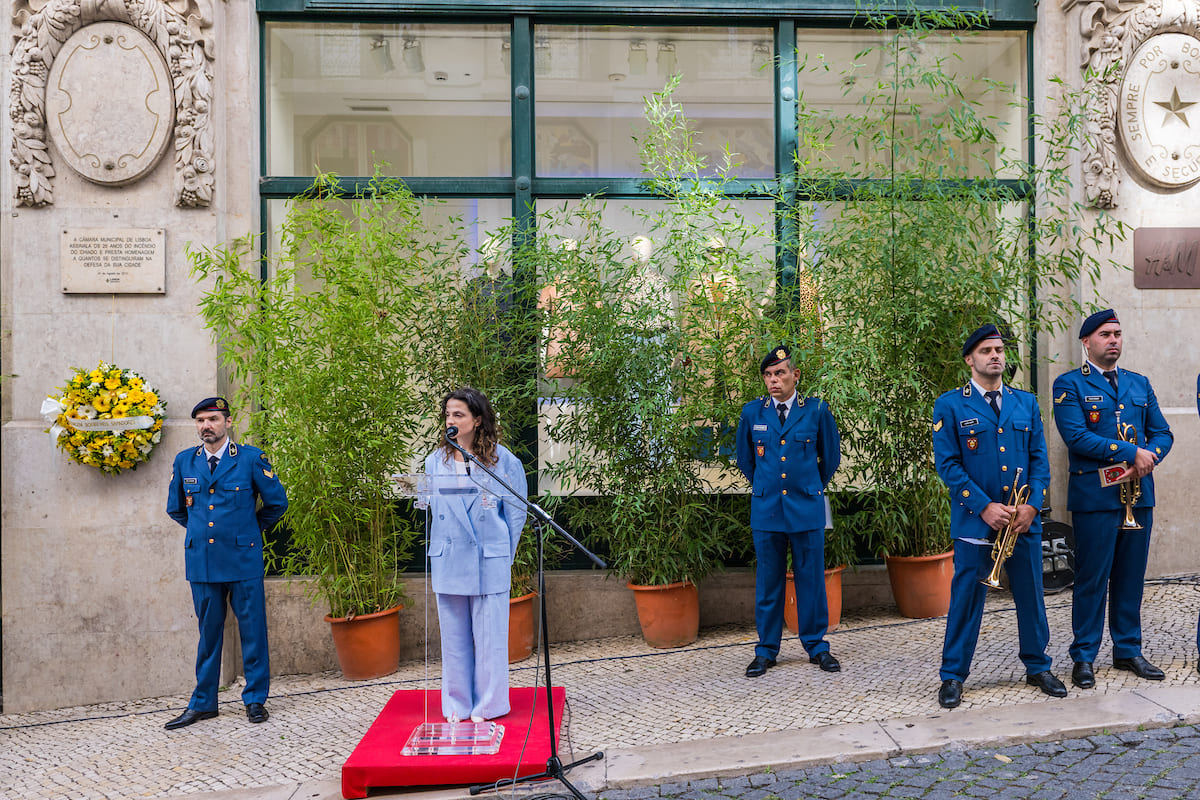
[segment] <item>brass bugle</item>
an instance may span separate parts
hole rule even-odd
[[[1012,555],[1019,535],[1015,529],[1019,506],[1027,503],[1030,493],[1029,484],[1021,485],[1020,481],[1023,470],[1019,467],[1015,473],[1012,489],[1007,504],[1014,507],[1014,511],[1007,525],[998,535],[993,545],[992,552],[993,565],[987,577],[980,582],[992,588],[1000,588],[999,574],[1003,565]]]
[[[1120,530],[1140,530],[1144,528],[1136,520],[1133,513],[1133,508],[1140,498],[1141,494],[1141,480],[1137,477],[1131,477],[1120,485],[1120,499],[1124,507],[1124,518],[1120,526]],[[1131,424],[1124,424],[1118,423],[1118,435],[1124,441],[1137,445],[1138,440],[1136,428]],[[1128,469],[1133,470],[1132,462]]]

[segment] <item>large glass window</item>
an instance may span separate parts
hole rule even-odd
[[[537,91],[536,118],[537,174],[542,177],[639,176],[642,172],[636,140],[645,126],[643,97],[662,91],[672,75],[680,78],[675,97],[695,126],[700,148],[711,164],[720,164],[728,142],[743,177],[772,177],[775,173],[773,102],[773,32],[766,28],[638,27],[600,26],[538,26],[535,30],[534,60]]]
[[[508,25],[339,24],[275,23],[268,25],[266,123],[269,173],[279,175],[314,175],[317,171],[349,175],[370,175],[376,163],[384,164],[389,175],[502,176],[511,173]]]

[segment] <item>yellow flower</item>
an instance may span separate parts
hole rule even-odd
[[[119,376],[115,377],[110,377],[104,381],[104,387],[110,390],[114,390],[120,387],[121,383]]]
[[[144,400],[146,404],[152,406],[158,404],[158,396],[153,392],[146,392],[144,396]]]
[[[104,373],[98,369],[92,370],[89,374],[90,382],[97,382],[101,381],[104,377]]]
[[[111,396],[107,393],[101,393],[94,399],[93,404],[97,410],[103,413],[109,410],[111,402]]]

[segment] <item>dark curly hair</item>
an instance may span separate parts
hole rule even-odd
[[[464,403],[478,423],[474,433],[472,452],[485,466],[494,466],[497,462],[497,448],[500,434],[500,430],[494,410],[488,398],[479,390],[469,386],[464,386],[444,396],[441,402],[441,420],[445,423],[448,401],[458,400]],[[447,461],[452,460],[457,451],[442,436],[441,449]]]

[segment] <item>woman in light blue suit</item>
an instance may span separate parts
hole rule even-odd
[[[428,551],[431,584],[436,596],[441,634],[442,668],[442,712],[448,721],[471,719],[474,723],[503,716],[510,711],[508,692],[508,604],[512,562],[526,517],[525,506],[476,466],[470,467],[456,449],[443,440],[443,444],[425,459],[425,470],[428,475],[461,476],[459,489],[435,494],[429,505],[430,526]],[[446,395],[441,404],[444,425],[458,428],[456,441],[525,498],[528,483],[522,463],[510,451],[498,443],[498,428],[493,408],[484,394],[468,386]]]

